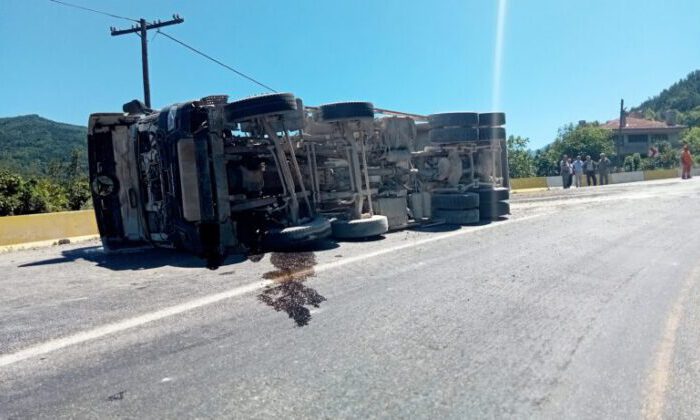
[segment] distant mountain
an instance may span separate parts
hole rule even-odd
[[[667,111],[675,111],[677,115],[677,122],[691,126],[700,126],[700,70],[695,70],[657,95],[645,101],[638,106],[632,109],[643,114],[647,118],[661,120],[665,120]]]
[[[45,173],[50,162],[68,161],[74,149],[80,150],[82,165],[86,165],[87,135],[87,127],[73,125],[56,122],[33,114],[14,117],[0,118],[0,168],[8,168],[23,174],[32,174]]]

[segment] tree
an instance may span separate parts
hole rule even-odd
[[[523,137],[510,135],[507,140],[509,171],[509,176],[512,178],[522,178],[534,176],[535,172],[534,159],[531,151],[526,148],[530,139]]]
[[[623,166],[624,170],[628,172],[641,170],[642,166],[642,161],[641,157],[639,153],[634,153],[633,155],[629,155],[624,158]]]
[[[601,127],[596,123],[574,126],[570,124],[561,128],[552,146],[553,151],[561,155],[566,154],[570,157],[590,155],[594,159],[599,159],[601,153],[605,153],[608,155],[613,155],[614,149],[611,131]]]
[[[679,164],[679,152],[673,148],[670,142],[664,141],[657,145],[659,152],[653,159],[653,164],[654,168],[664,168],[669,169],[677,167]]]
[[[700,106],[693,108],[693,109],[679,115],[678,119],[678,123],[693,127],[700,126]]]
[[[700,157],[700,127],[693,127],[682,132],[681,139],[682,143],[688,145],[691,152],[696,158]]]
[[[48,177],[36,178],[25,178],[16,173],[0,169],[0,216],[16,215],[71,210],[78,210],[84,208],[90,204],[90,191],[88,181],[83,177],[78,177],[71,181],[57,181]]]
[[[537,176],[551,176],[559,174],[559,169],[558,160],[556,156],[550,152],[550,144],[541,149],[536,151],[534,158],[534,164]]]
[[[0,216],[3,216],[15,214],[16,210],[20,208],[21,204],[20,196],[23,185],[23,179],[19,176],[3,169],[0,173]]]
[[[0,216],[38,213],[48,211],[50,207],[45,195],[38,190],[38,182],[34,179],[26,180],[19,175],[10,172],[6,170],[0,170]]]
[[[79,210],[85,208],[87,204],[91,204],[90,200],[91,196],[89,184],[87,180],[77,180],[69,185],[67,192],[67,206],[69,210]]]
[[[537,175],[544,176],[558,175],[559,171],[559,163],[563,155],[573,158],[579,155],[583,158],[589,154],[594,160],[599,159],[601,153],[606,153],[614,161],[612,133],[610,130],[603,128],[598,123],[582,124],[575,126],[571,124],[566,125],[559,129],[558,135],[554,142],[539,151],[535,155],[535,165],[537,169]]]
[[[645,118],[650,119],[663,120],[667,111],[675,111],[677,115],[677,123],[692,126],[696,126],[700,125],[700,70],[695,70],[668,88],[663,90],[660,94],[646,101],[631,110],[641,112]]]

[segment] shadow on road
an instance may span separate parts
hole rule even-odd
[[[141,248],[111,253],[105,252],[103,246],[91,246],[63,251],[60,257],[43,260],[20,265],[19,267],[28,267],[53,265],[73,262],[79,260],[91,261],[99,267],[117,271],[152,269],[167,266],[190,268],[206,267],[206,261],[191,254],[171,249],[161,248]],[[322,240],[306,244],[302,246],[276,250],[281,251],[308,252],[328,250],[338,248],[338,244],[329,240]],[[266,252],[274,251],[270,249],[264,249],[255,254],[246,255],[240,254],[232,254],[227,257],[221,266],[231,265],[243,262],[248,259],[254,262],[260,261]]]
[[[383,235],[378,235],[380,236],[376,236],[367,238],[347,238],[339,239],[340,238],[333,239],[337,242],[345,243],[374,242],[376,242],[381,241],[387,238]]]
[[[307,325],[311,318],[310,310],[307,306],[318,308],[320,304],[327,299],[315,290],[306,286],[302,283],[308,278],[315,275],[313,267],[317,264],[315,254],[311,252],[293,252],[289,253],[273,252],[270,256],[270,261],[277,269],[263,274],[263,278],[274,281],[276,285],[268,286],[257,296],[259,300],[279,312],[284,311],[292,318],[299,327]]]
[[[78,260],[84,260],[93,262],[99,267],[117,271],[151,269],[166,266],[171,266],[188,268],[205,267],[205,261],[193,255],[169,249],[155,248],[139,249],[116,253],[108,253],[100,246],[92,246],[63,251],[61,257],[38,261],[21,265],[18,267],[29,267],[69,263]],[[231,255],[225,261],[223,265],[235,264],[246,260],[244,255]]]
[[[422,232],[436,233],[447,232],[458,230],[462,227],[462,225],[455,224],[441,223],[434,224],[426,225],[421,225],[410,229],[413,231]],[[469,227],[481,226],[489,224],[493,222],[489,220],[480,220],[479,222],[470,224],[464,226]]]

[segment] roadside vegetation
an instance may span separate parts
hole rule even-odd
[[[43,173],[24,175],[16,171],[0,168],[0,216],[40,213],[73,210],[78,210],[91,207],[90,193],[87,175],[81,164],[81,152],[76,149],[66,161],[51,161]]]
[[[55,122],[36,115],[27,115],[0,119],[0,216],[27,214],[84,209],[91,205],[87,173],[86,142],[87,131],[86,127]]]
[[[654,157],[643,156],[638,153],[627,156],[621,161],[615,154],[611,132],[599,127],[598,122],[581,126],[568,125],[560,129],[557,139],[552,143],[536,151],[528,149],[529,139],[519,136],[510,136],[507,142],[508,146],[510,173],[511,178],[518,178],[538,176],[554,176],[559,174],[559,162],[564,154],[574,158],[580,154],[584,159],[587,154],[598,160],[600,153],[606,153],[616,167],[623,171],[632,171],[677,168],[679,164],[679,149],[674,147],[668,142],[662,142],[654,146],[658,149],[658,154]],[[683,132],[681,136],[681,144],[688,144],[697,164],[700,164],[700,127],[691,127]]]
[[[518,136],[510,136],[507,141],[509,154],[510,176],[514,178],[537,176],[551,176],[559,174],[559,162],[563,153],[573,158],[578,155],[584,157],[588,155],[597,160],[601,152],[606,153],[615,167],[623,171],[631,171],[678,168],[680,149],[673,147],[668,141],[654,145],[658,150],[656,157],[648,157],[638,153],[621,159],[614,153],[613,133],[600,127],[598,122],[578,125],[569,124],[561,127],[556,138],[553,142],[538,150],[528,149],[529,139]],[[656,96],[649,99],[631,110],[642,114],[647,119],[663,121],[667,118],[669,112],[675,116],[676,123],[690,127],[681,134],[681,143],[688,145],[697,163],[700,164],[700,70],[696,70]]]

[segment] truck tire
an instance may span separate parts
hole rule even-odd
[[[483,127],[479,129],[479,135],[478,137],[480,141],[501,140],[505,140],[506,134],[505,128],[501,127]]]
[[[281,229],[276,229],[268,231],[263,238],[262,243],[265,248],[278,248],[289,247],[295,245],[300,245],[317,240],[329,237],[331,233],[331,225],[328,219],[321,217],[316,217],[310,221],[302,224]]]
[[[352,120],[374,120],[374,105],[369,102],[341,102],[322,105],[319,108],[321,121],[328,122],[332,122]]]
[[[483,187],[476,189],[470,189],[469,192],[477,193],[479,195],[479,199],[480,205],[502,201],[509,199],[509,189],[502,187]]]
[[[444,128],[434,128],[429,131],[429,140],[433,143],[456,143],[474,141],[478,140],[478,131],[476,128],[458,127],[446,127]]]
[[[481,205],[479,208],[479,215],[481,220],[495,220],[503,216],[510,214],[510,207],[508,202],[504,201],[499,201],[494,203],[490,203],[486,205]]]
[[[451,113],[441,113],[428,115],[428,121],[431,128],[456,127],[463,127],[472,128],[478,126],[478,114],[474,112],[453,112]]]
[[[478,223],[480,219],[480,214],[479,209],[445,210],[447,209],[436,209],[432,211],[431,218],[434,219],[442,219],[448,224],[462,225]]]
[[[331,223],[333,237],[340,239],[356,239],[376,237],[385,233],[388,231],[388,217],[381,215],[374,215],[369,218],[350,220],[336,220]]]
[[[501,126],[506,124],[505,113],[499,112],[491,112],[487,113],[480,113],[478,117],[479,123],[479,127],[492,127]]]
[[[452,210],[459,210],[470,209],[479,207],[479,195],[475,193],[462,193],[460,194],[432,194],[431,199],[432,209]]]
[[[256,96],[232,102],[228,104],[224,107],[224,114],[227,123],[234,123],[249,120],[255,117],[259,117],[278,114],[284,114],[297,110],[297,104],[294,95],[290,93],[276,93],[271,94]]]

